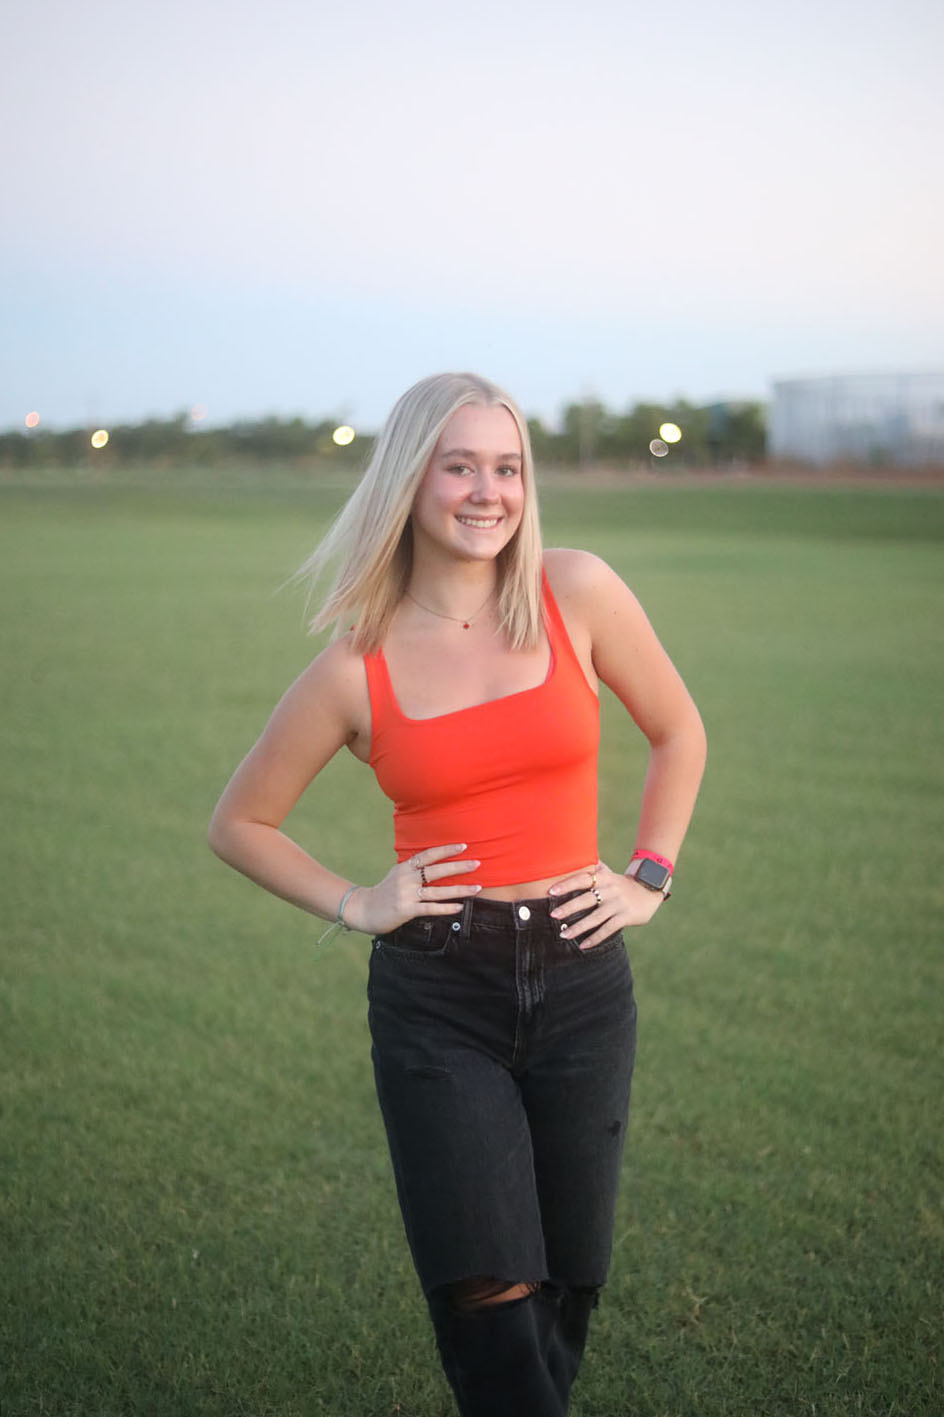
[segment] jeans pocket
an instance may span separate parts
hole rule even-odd
[[[621,930],[614,933],[590,948],[582,948],[579,939],[572,938],[570,935],[563,937],[572,954],[576,955],[585,960],[604,958],[625,947],[624,939]]]
[[[432,917],[415,917],[394,930],[374,938],[372,947],[393,958],[430,959],[445,955],[456,933],[451,928],[451,922],[447,919]]]

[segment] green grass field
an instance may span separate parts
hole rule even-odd
[[[203,841],[214,798],[283,688],[310,658],[299,596],[274,593],[316,539],[340,493],[288,485],[196,491],[97,487],[0,488],[0,789],[2,793],[2,1204],[0,1400],[4,1417],[309,1417],[443,1417],[452,1412],[401,1233],[370,1072],[363,997],[368,943],[357,935],[316,951],[317,923],[260,892],[215,861]],[[944,495],[938,490],[796,489],[746,483],[704,488],[666,485],[617,489],[549,488],[545,502],[546,541],[599,550],[636,589],[703,709],[710,737],[709,770],[671,904],[629,942],[640,1006],[640,1051],[612,1273],[573,1403],[574,1417],[915,1417],[943,1412],[942,924]],[[332,764],[295,812],[289,829],[342,872],[370,881],[388,869],[392,833],[387,805],[365,770],[351,759]],[[644,755],[638,733],[606,704],[601,854],[621,866],[631,845]]]

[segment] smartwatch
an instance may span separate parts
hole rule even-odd
[[[649,890],[661,893],[665,900],[671,895],[672,873],[667,867],[658,863],[647,857],[642,857],[635,860],[631,863],[625,874]]]

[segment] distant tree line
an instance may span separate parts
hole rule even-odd
[[[667,461],[697,466],[716,465],[737,461],[758,462],[764,458],[766,449],[765,407],[759,402],[729,402],[698,406],[681,399],[670,404],[637,403],[622,413],[614,412],[596,400],[568,404],[563,410],[558,431],[550,431],[538,419],[528,420],[535,457],[540,462],[554,462],[580,466],[596,464],[613,465],[650,461],[649,442],[659,438],[659,429],[668,422],[681,429],[682,439],[671,447]]]
[[[167,465],[206,465],[238,458],[254,461],[295,461],[329,454],[341,463],[357,463],[365,451],[363,438],[345,447],[335,444],[331,436],[341,420],[328,418],[311,424],[301,418],[283,419],[273,417],[252,421],[240,421],[226,427],[199,427],[186,412],[168,420],[150,419],[138,424],[106,425],[109,436],[106,447],[93,451],[90,441],[91,429],[75,429],[59,432],[37,428],[31,431],[0,434],[0,466],[15,467],[72,466],[92,460],[123,464],[160,463]]]
[[[97,451],[90,448],[90,429],[11,431],[0,434],[0,468],[67,467],[89,462],[119,464],[205,465],[238,459],[284,463],[328,458],[342,466],[362,466],[373,436],[360,434],[348,446],[338,446],[331,437],[340,420],[327,418],[312,424],[301,418],[283,419],[274,417],[207,428],[195,425],[187,413],[172,418],[110,427],[107,446]],[[766,438],[764,406],[756,402],[725,403],[697,406],[682,399],[670,404],[637,403],[621,414],[595,400],[566,404],[556,430],[535,418],[528,422],[537,463],[581,467],[650,464],[650,445],[664,423],[675,423],[682,431],[681,441],[672,446],[666,463],[699,466],[763,460]]]

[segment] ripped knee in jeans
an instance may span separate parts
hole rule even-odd
[[[444,1286],[437,1293],[459,1312],[468,1312],[478,1309],[528,1298],[542,1287],[540,1281],[515,1282],[488,1276],[473,1276]]]

